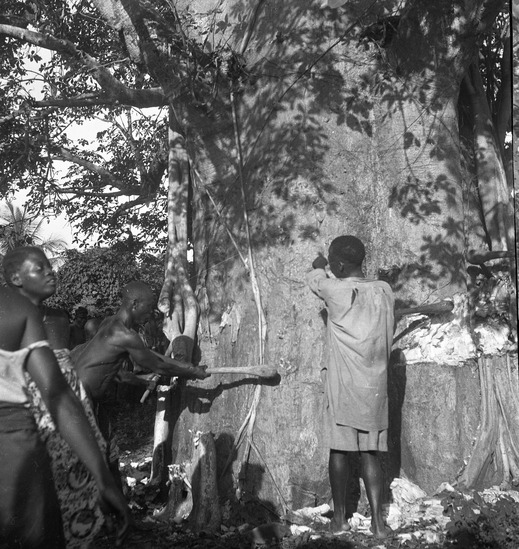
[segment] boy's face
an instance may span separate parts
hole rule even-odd
[[[56,289],[56,279],[52,268],[46,256],[42,253],[30,253],[24,261],[17,272],[12,276],[12,283],[22,291],[20,292],[30,298],[34,298],[41,302],[55,293]]]

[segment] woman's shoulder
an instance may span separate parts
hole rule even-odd
[[[0,301],[5,312],[6,311],[22,314],[35,314],[37,311],[36,306],[31,303],[28,299],[9,287],[5,286],[0,286]]]

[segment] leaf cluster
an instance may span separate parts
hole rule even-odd
[[[461,493],[451,492],[443,499],[444,511],[451,519],[447,526],[447,538],[451,547],[482,549],[516,549],[519,537],[519,511],[517,503],[509,496],[504,495],[492,503],[488,503],[476,491],[470,499]]]
[[[104,317],[115,313],[120,303],[120,293],[123,286],[134,280],[141,280],[151,286],[157,296],[160,289],[163,276],[163,258],[146,255],[141,260],[137,260],[134,254],[118,245],[111,248],[94,248],[81,252],[74,250],[69,250],[65,253],[66,258],[64,263],[57,272],[57,293],[46,301],[49,305],[72,311],[81,306],[87,308],[91,317]]]
[[[112,244],[129,226],[143,243],[161,244],[164,240],[167,161],[167,112],[149,115],[134,109],[129,122],[122,129],[120,122],[131,111],[118,98],[113,86],[104,89],[82,56],[89,55],[127,90],[146,90],[160,85],[144,64],[133,61],[126,48],[125,37],[108,26],[90,1],[49,0],[43,3],[5,0],[0,11],[0,23],[37,31],[43,35],[70,42],[83,55],[73,57],[47,52],[0,34],[0,130],[3,137],[0,143],[0,193],[6,195],[13,190],[22,189],[29,191],[28,209],[35,212],[60,213],[65,211],[81,233],[80,244],[95,235],[104,243]],[[188,9],[179,13],[173,3],[161,0],[145,8],[148,36],[164,60],[163,70],[176,75],[191,102],[209,111],[218,93],[220,80],[240,78],[235,73],[238,66],[227,41],[231,25],[220,6],[203,14]],[[97,133],[95,141],[90,142],[81,135],[82,125],[101,118],[112,125]],[[67,100],[94,100],[100,96],[113,99],[113,105],[67,106]]]

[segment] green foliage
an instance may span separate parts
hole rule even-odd
[[[95,234],[103,244],[110,245],[119,239],[121,231],[131,227],[135,237],[154,251],[162,249],[165,239],[167,157],[167,109],[156,109],[152,112],[127,107],[111,85],[102,91],[92,75],[92,69],[82,57],[55,54],[0,35],[0,194],[16,189],[27,189],[30,211],[66,212],[83,240],[77,239],[81,244]],[[158,0],[149,10],[149,28],[155,45],[164,57],[166,70],[176,74],[199,107],[210,111],[222,79],[241,79],[227,60],[233,58],[228,43],[231,24],[220,8],[201,14],[187,10],[181,13],[168,1]],[[44,35],[67,41],[102,65],[127,89],[142,92],[159,86],[145,66],[131,61],[123,38],[106,23],[91,3],[57,0],[41,3],[5,0],[0,9],[0,23],[33,29]],[[107,122],[91,142],[81,128],[95,120]],[[85,106],[67,105],[68,99],[85,99]],[[95,103],[100,95],[106,100]],[[61,160],[66,160],[65,174]]]
[[[90,316],[104,317],[115,313],[120,303],[120,292],[123,286],[133,280],[141,280],[149,284],[157,296],[163,277],[163,260],[150,255],[145,256],[142,263],[136,260],[134,255],[126,250],[115,247],[110,249],[104,248],[90,249],[83,253],[76,250],[67,250],[65,262],[57,273],[58,287],[56,294],[46,302],[50,305],[59,307],[71,312],[80,306],[86,307]]]
[[[504,495],[491,504],[486,502],[476,491],[471,498],[459,492],[453,492],[446,496],[443,501],[445,512],[451,519],[447,526],[448,547],[464,549],[469,547],[475,549],[516,549],[519,536],[519,506],[511,497]]]

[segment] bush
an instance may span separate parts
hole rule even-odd
[[[83,252],[72,250],[66,251],[66,260],[57,273],[58,284],[56,294],[45,302],[50,306],[62,308],[71,313],[81,306],[87,308],[90,317],[104,317],[115,313],[120,303],[121,289],[129,282],[135,280],[141,280],[151,286],[157,296],[162,284],[164,269],[163,259],[148,255],[144,257],[142,261],[137,261],[132,253],[115,248],[93,248]]]

